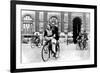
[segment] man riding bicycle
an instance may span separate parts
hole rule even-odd
[[[82,30],[78,37],[77,38],[77,39],[79,43],[80,48],[82,43],[83,47],[83,48],[80,49],[85,49],[86,47],[87,42],[88,38],[86,31],[87,30]]]
[[[47,45],[49,43],[50,44],[49,48],[52,48],[52,51],[54,55],[52,56],[56,57],[57,48],[56,47],[57,42],[58,44],[59,36],[58,29],[56,19],[58,19],[54,16],[50,18],[49,23],[47,26],[47,27],[44,33],[44,36],[46,40],[46,44],[44,45]]]

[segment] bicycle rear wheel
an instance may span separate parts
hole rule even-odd
[[[43,45],[42,51],[41,55],[42,53],[42,58],[44,62],[49,60],[50,56],[50,51],[48,47],[48,45],[44,46]]]

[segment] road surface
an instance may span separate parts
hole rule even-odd
[[[66,43],[60,43],[60,54],[58,59],[56,59],[53,57],[51,57],[48,61],[48,62],[53,61],[71,61],[80,60],[84,60],[89,58],[89,53],[90,55],[89,50],[80,50],[76,48],[76,44],[70,43],[72,44],[67,45]],[[22,63],[30,63],[39,62],[43,62],[41,55],[42,47],[39,47],[41,48],[34,46],[36,47],[31,48],[30,42],[29,44],[22,44]]]

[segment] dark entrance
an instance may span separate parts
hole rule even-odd
[[[82,21],[80,17],[75,17],[73,20],[73,42],[76,43],[77,43],[77,40],[76,40],[79,35],[80,31],[81,31],[81,27]]]

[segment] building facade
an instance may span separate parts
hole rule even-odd
[[[66,33],[65,34],[69,32],[73,32],[73,26],[74,22],[73,22],[76,17],[79,17],[81,21],[81,26],[80,30],[82,27],[83,29],[88,31],[89,32],[90,25],[89,27],[90,23],[89,22],[90,17],[89,13],[85,13],[81,12],[82,13],[78,12],[65,12],[51,11],[43,11],[29,10],[22,10],[21,13],[21,31],[22,35],[31,35],[35,32],[43,33],[46,27],[46,26],[49,22],[50,17],[55,16],[57,17],[57,21],[59,22],[58,25],[60,34],[62,32]],[[76,23],[78,21],[77,19]]]

